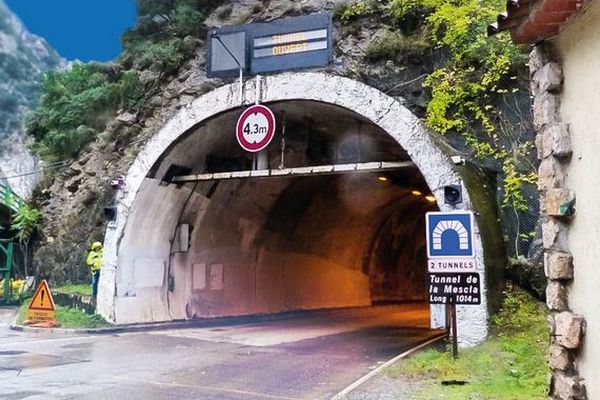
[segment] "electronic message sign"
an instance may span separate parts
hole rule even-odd
[[[330,14],[317,14],[313,15],[283,19],[265,23],[256,23],[213,30],[209,33],[208,58],[208,77],[235,77],[239,72],[239,66],[246,73],[258,74],[323,66],[330,64],[332,49],[332,18]]]

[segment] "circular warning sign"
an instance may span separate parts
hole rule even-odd
[[[257,152],[266,148],[274,137],[275,130],[276,126],[274,114],[268,107],[261,105],[254,105],[243,112],[238,121],[236,129],[236,136],[239,143],[244,150],[251,152]]]

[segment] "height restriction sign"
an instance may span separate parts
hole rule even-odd
[[[276,126],[274,114],[268,107],[261,105],[254,105],[243,112],[238,121],[236,129],[236,136],[239,143],[243,149],[249,152],[258,152],[266,148],[272,140],[274,136]]]

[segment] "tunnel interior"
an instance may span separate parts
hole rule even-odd
[[[354,112],[332,105],[311,101],[288,101],[268,104],[276,116],[278,126],[275,138],[268,149],[257,155],[243,151],[236,141],[234,129],[240,110],[225,113],[204,122],[188,132],[164,153],[144,181],[121,244],[129,250],[119,252],[121,266],[117,296],[122,303],[142,297],[147,305],[142,315],[121,316],[120,320],[191,318],[275,313],[299,310],[352,307],[405,302],[426,302],[425,212],[438,209],[422,174],[415,166],[394,170],[328,175],[221,180],[181,184],[171,183],[172,175],[180,175],[382,161],[410,161],[410,157],[395,140],[377,126]]]

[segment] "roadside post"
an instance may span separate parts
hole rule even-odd
[[[430,304],[442,304],[447,305],[451,322],[450,326],[453,344],[453,358],[458,358],[457,314],[456,305],[481,305],[481,278],[477,270],[474,248],[473,228],[474,214],[469,211],[457,211],[455,212],[427,212],[426,217],[426,235],[428,262],[428,295]]]

